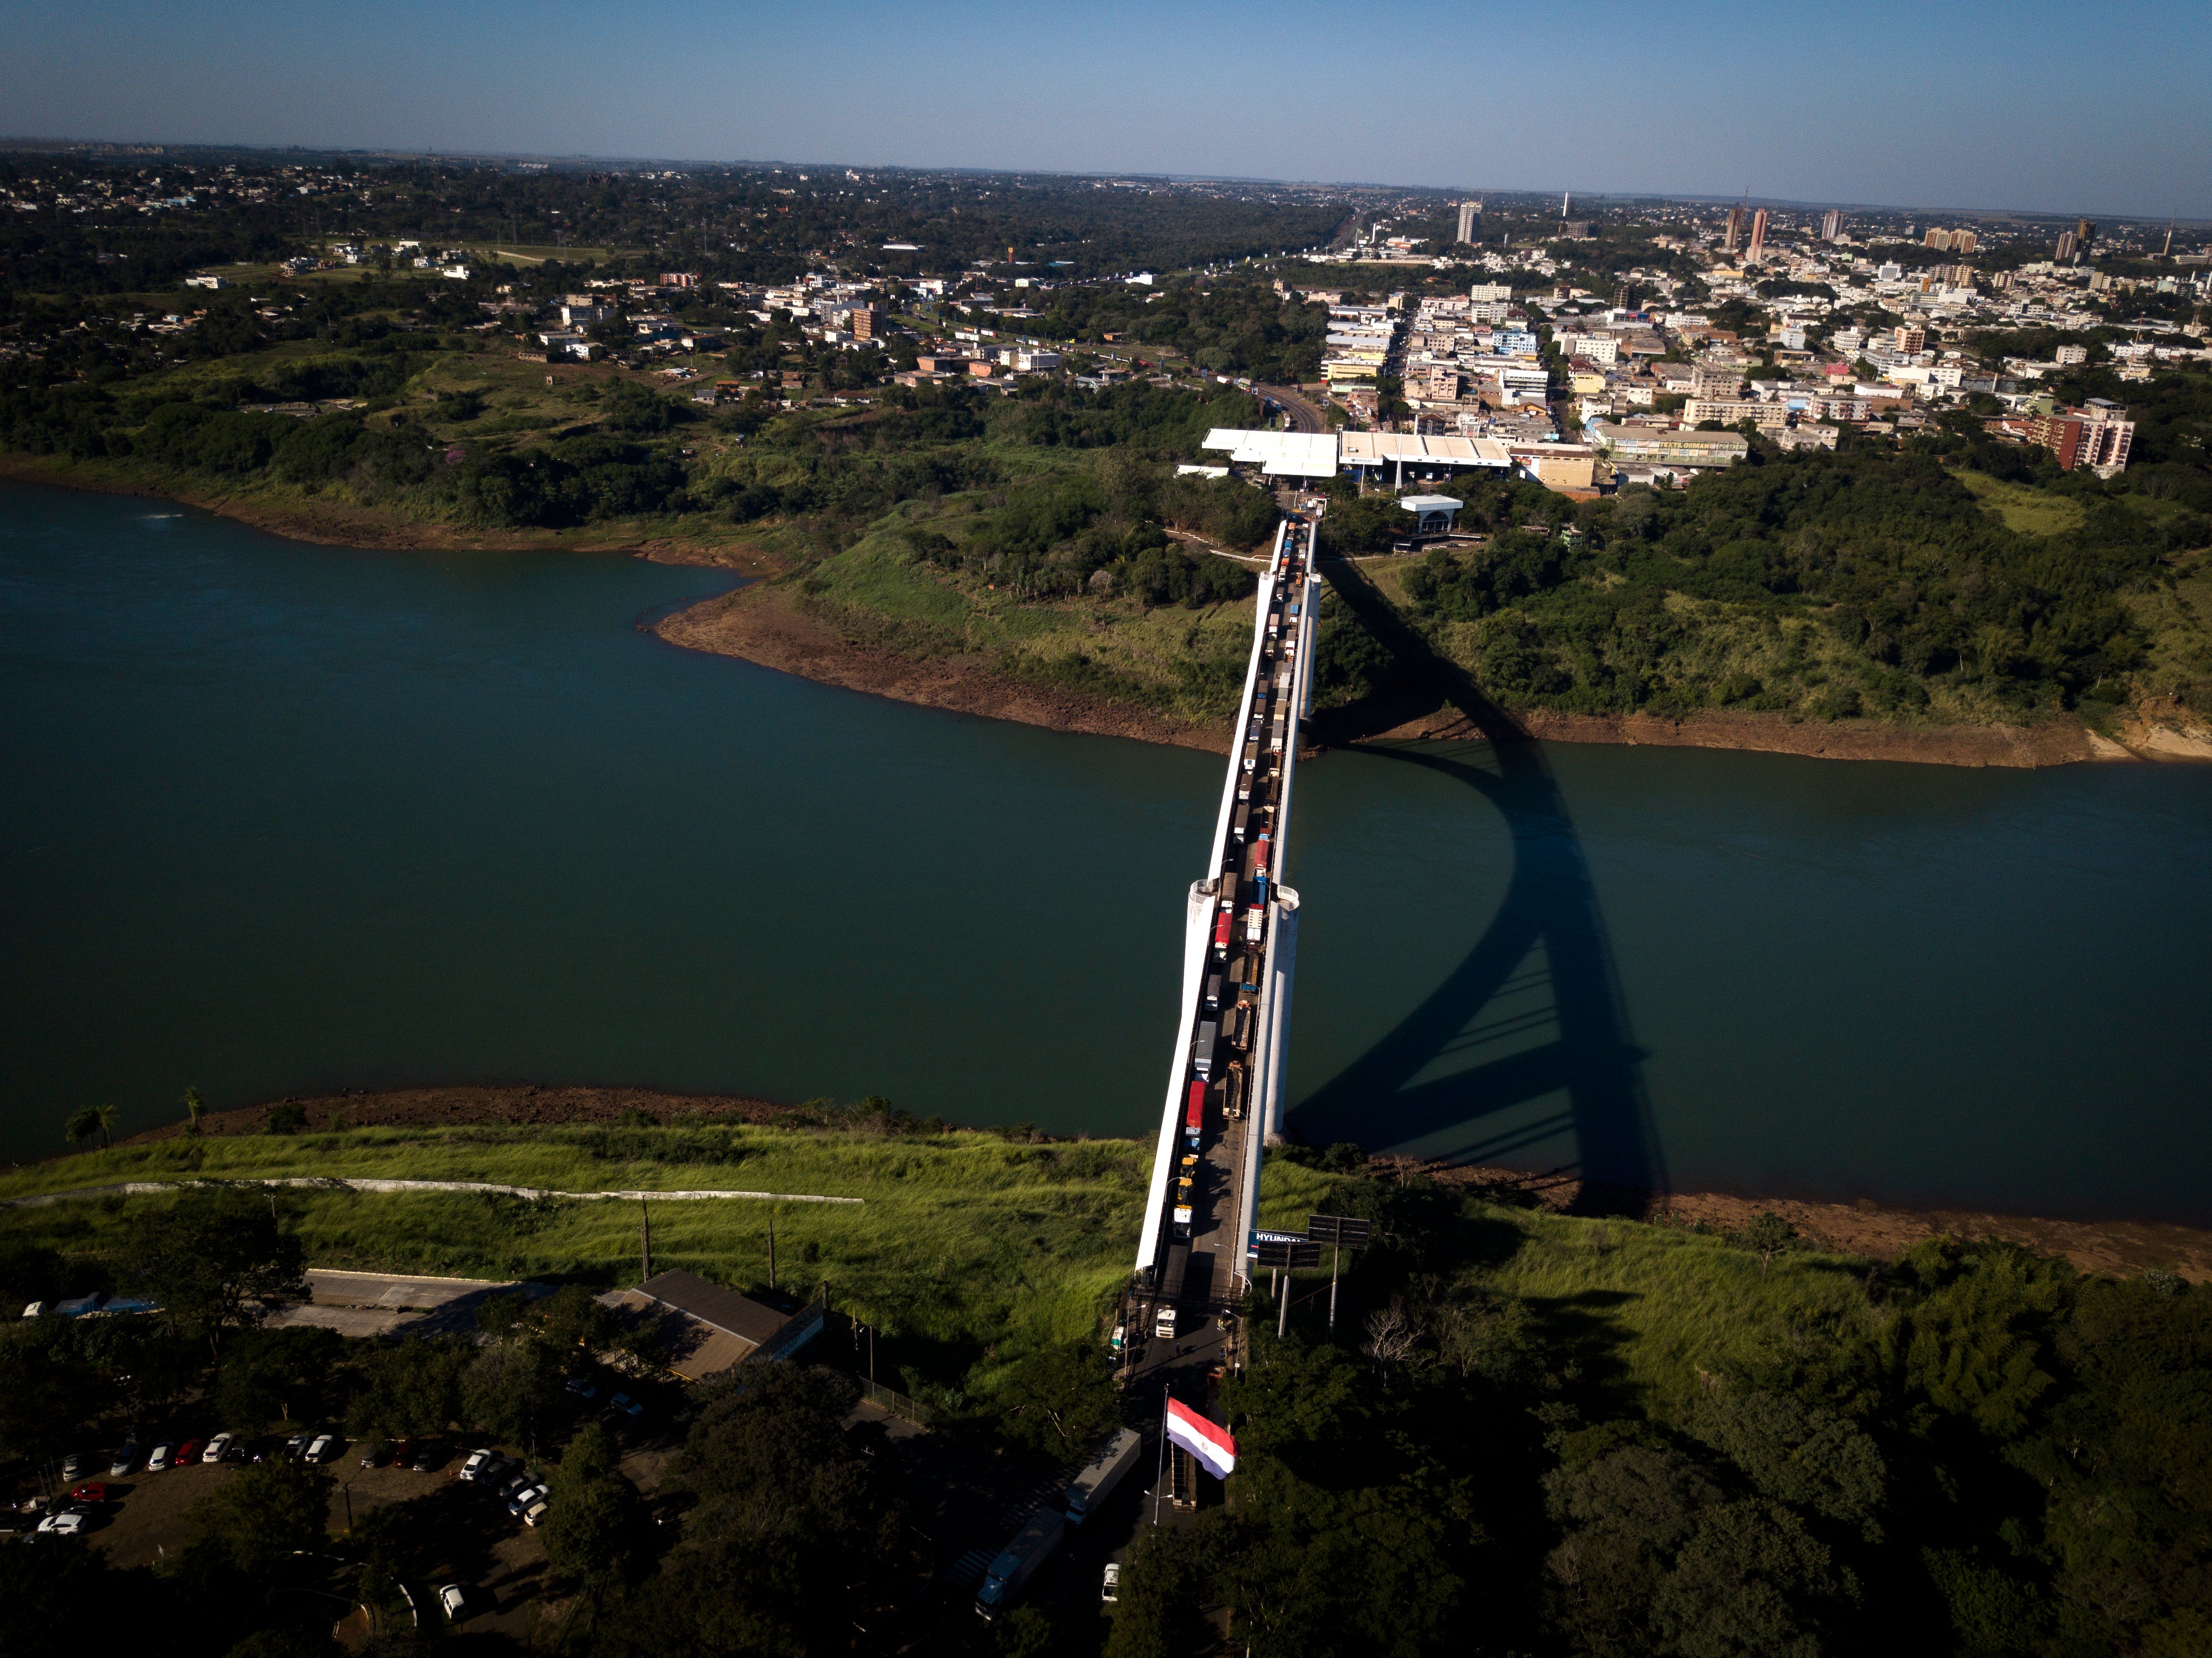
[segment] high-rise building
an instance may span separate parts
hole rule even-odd
[[[2078,245],[2076,233],[2071,230],[2059,233],[2054,255],[2055,261],[2058,263],[2069,263],[2078,257]]]
[[[1754,263],[1762,259],[1768,224],[1768,211],[1763,208],[1754,211],[1751,225],[1749,243],[1747,254],[1748,260]]]
[[[1894,336],[1897,350],[1902,355],[1916,355],[1926,349],[1926,331],[1924,328],[1901,325],[1895,331]]]
[[[1953,234],[1946,229],[1932,227],[1925,233],[1924,246],[1934,249],[1948,251],[1953,246]]]
[[[2093,243],[2096,237],[2097,228],[2095,222],[2084,218],[2078,221],[2075,234],[2078,248],[2085,249]]]
[[[1741,245],[1743,225],[1743,210],[1739,206],[1729,208],[1726,222],[1723,241],[1723,252],[1732,254],[1737,252]]]
[[[1830,210],[1824,216],[1820,234],[1822,240],[1831,243],[1839,241],[1842,238],[1843,216],[1839,210]]]
[[[1978,249],[1978,234],[1971,230],[1962,228],[1954,232],[1952,244],[1953,251],[1965,254],[1972,254]]]
[[[1458,205],[1458,215],[1455,241],[1461,244],[1472,244],[1479,230],[1481,206],[1480,201],[1462,201]]]

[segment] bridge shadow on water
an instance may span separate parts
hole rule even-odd
[[[1340,709],[1318,721],[1324,739],[1395,763],[1424,768],[1462,785],[1502,816],[1510,831],[1513,865],[1505,895],[1481,936],[1445,978],[1374,1044],[1291,1111],[1289,1127],[1311,1145],[1351,1140],[1372,1151],[1395,1146],[1458,1163],[1498,1163],[1582,1181],[1577,1209],[1620,1211],[1667,1187],[1663,1161],[1650,1122],[1641,1067],[1581,844],[1542,747],[1485,696],[1468,672],[1437,655],[1354,567],[1332,561],[1324,571],[1335,594],[1389,653],[1412,706]],[[1455,708],[1468,724],[1466,744],[1360,744],[1359,737],[1443,705]]]

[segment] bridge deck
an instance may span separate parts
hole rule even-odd
[[[1315,601],[1310,523],[1295,516],[1284,521],[1255,611],[1254,646],[1206,878],[1193,886],[1187,918],[1185,995],[1136,1273],[1140,1301],[1170,1301],[1199,1315],[1235,1304],[1244,1286],[1261,1150],[1270,1132],[1279,1130],[1297,895],[1279,887],[1301,717],[1310,699]],[[1186,1130],[1189,1091],[1194,1081],[1204,1084],[1200,1130],[1194,1148]],[[1210,1067],[1200,1067],[1201,1032],[1218,1022]],[[1229,942],[1218,942],[1225,911]]]

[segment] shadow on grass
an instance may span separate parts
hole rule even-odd
[[[1337,560],[1323,570],[1334,593],[1388,653],[1409,701],[1450,705],[1486,739],[1449,749],[1364,746],[1364,753],[1436,772],[1463,786],[1504,817],[1512,838],[1514,867],[1505,896],[1484,933],[1441,983],[1370,1048],[1295,1108],[1291,1123],[1311,1144],[1347,1139],[1371,1147],[1443,1140],[1438,1157],[1455,1163],[1514,1162],[1533,1148],[1567,1134],[1574,1145],[1572,1162],[1553,1171],[1582,1180],[1577,1210],[1642,1212],[1645,1194],[1665,1189],[1665,1167],[1650,1127],[1638,1048],[1633,1044],[1601,915],[1576,830],[1543,750],[1456,665],[1439,656],[1354,566]],[[1407,710],[1379,703],[1316,722],[1326,740],[1351,744]],[[1485,1047],[1512,1050],[1443,1075],[1426,1075],[1440,1059]]]

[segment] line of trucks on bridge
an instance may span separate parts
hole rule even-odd
[[[1109,1437],[1068,1485],[1064,1505],[1048,1506],[1029,1520],[991,1562],[975,1600],[975,1610],[988,1620],[1006,1607],[1060,1544],[1069,1526],[1079,1527],[1097,1512],[1142,1455],[1143,1437],[1138,1431],[1124,1429]]]
[[[1195,1190],[1203,1139],[1205,1101],[1222,1050],[1242,1055],[1251,1047],[1261,960],[1266,936],[1275,804],[1264,799],[1255,805],[1251,798],[1260,783],[1263,736],[1269,759],[1268,785],[1279,776],[1283,749],[1291,734],[1291,663],[1303,604],[1295,600],[1267,627],[1261,662],[1273,675],[1271,705],[1253,708],[1237,769],[1237,805],[1231,818],[1231,843],[1215,882],[1218,906],[1210,944],[1218,967],[1206,977],[1203,1005],[1194,1037],[1184,1108],[1184,1143],[1171,1209],[1171,1236],[1187,1245],[1193,1233]],[[1242,1120],[1248,1078],[1242,1058],[1231,1058],[1224,1067],[1223,1107],[1227,1120]],[[1255,827],[1259,833],[1249,843],[1252,863],[1250,897],[1238,915],[1243,850]],[[1169,1298],[1157,1309],[1155,1336],[1170,1339],[1176,1333],[1176,1309]],[[1243,953],[1232,963],[1231,951],[1241,943]]]

